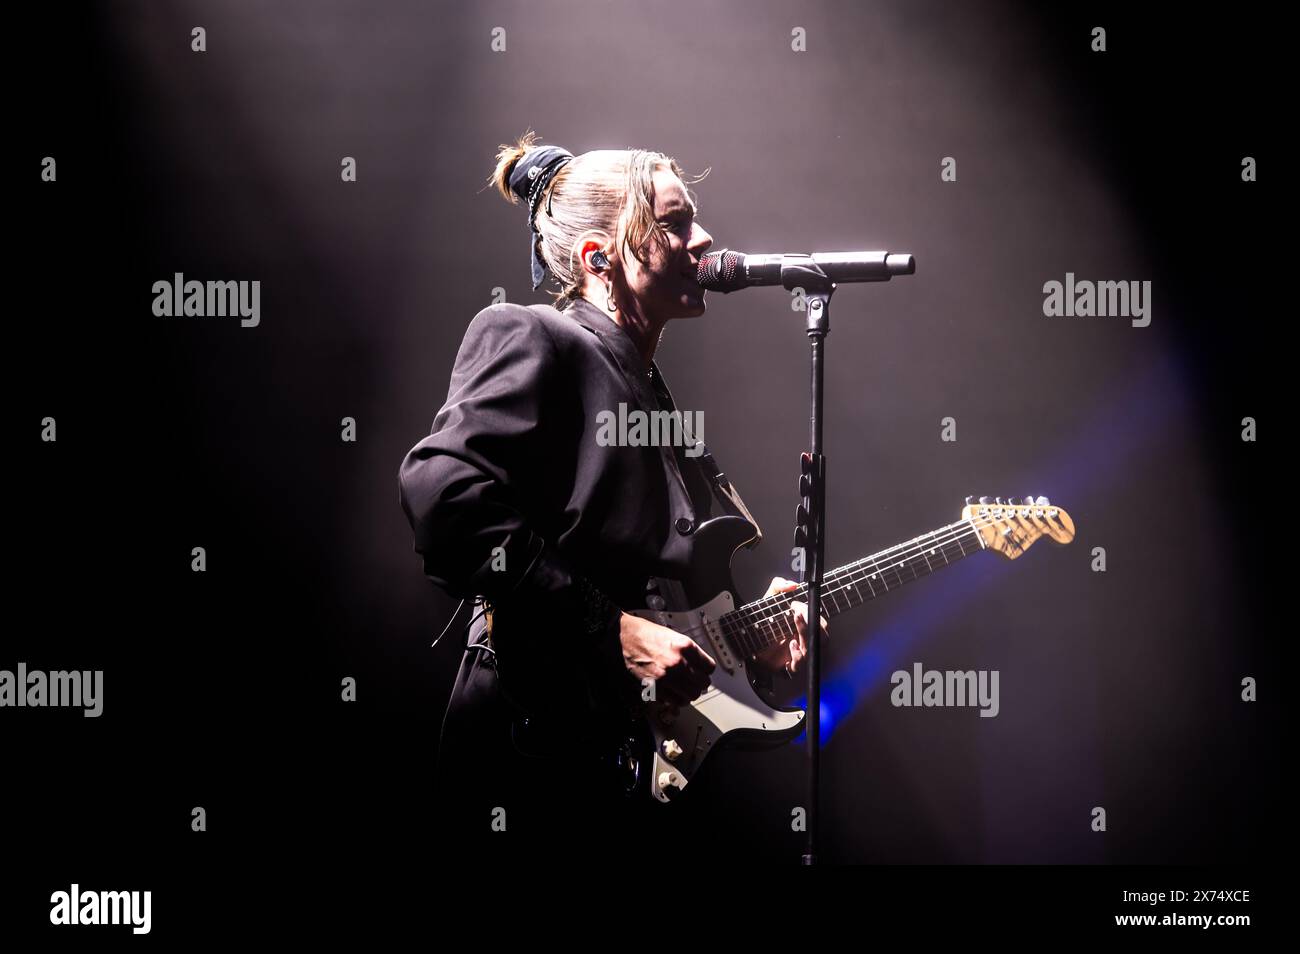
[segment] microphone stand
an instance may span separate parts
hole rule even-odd
[[[825,544],[825,491],[826,467],[823,449],[823,412],[825,340],[829,332],[829,300],[837,286],[812,255],[757,256],[757,272],[751,275],[746,256],[722,251],[700,261],[701,285],[714,284],[723,293],[752,285],[773,283],[773,269],[779,259],[780,282],[787,291],[802,290],[807,304],[806,332],[810,345],[810,450],[801,455],[800,494],[803,499],[796,512],[795,546],[803,553],[801,576],[807,590],[808,637],[807,642],[808,683],[806,725],[808,748],[808,795],[805,815],[806,847],[801,857],[802,865],[813,865],[817,861],[820,795],[820,650]],[[863,282],[888,281],[894,274],[913,275],[915,267],[912,255],[883,252],[821,255],[846,281]]]
[[[795,543],[804,553],[802,580],[807,586],[807,676],[808,680],[806,730],[808,750],[808,803],[806,813],[806,847],[801,859],[803,865],[813,865],[817,861],[820,787],[820,628],[825,546],[825,463],[822,428],[826,337],[829,333],[829,301],[837,285],[810,259],[792,259],[781,268],[782,285],[788,290],[803,289],[807,306],[806,331],[810,346],[810,451],[801,455],[800,493],[803,499],[797,511]]]

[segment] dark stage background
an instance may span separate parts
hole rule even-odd
[[[825,860],[875,863],[1263,864],[1277,846],[1283,625],[1269,606],[1279,583],[1277,472],[1288,244],[1276,239],[1281,214],[1277,29],[1263,13],[1209,22],[1181,7],[1137,11],[1124,4],[762,3],[54,3],[14,16],[16,143],[5,154],[18,203],[10,285],[12,611],[0,668],[104,669],[104,715],[29,709],[0,712],[10,836],[53,874],[28,883],[41,921],[49,891],[74,879],[165,888],[215,871],[384,873],[393,862],[430,878],[461,863],[438,852],[451,820],[428,807],[438,728],[459,655],[460,626],[430,649],[456,604],[425,581],[397,497],[397,465],[431,425],[465,326],[501,286],[511,301],[549,301],[528,287],[524,212],[483,187],[497,146],[529,129],[574,151],[641,146],[674,155],[691,175],[713,246],[761,251],[887,248],[916,255],[917,275],[876,286],[842,286],[834,300],[827,387],[831,567],[957,519],[964,495],[1046,495],[1074,516],[1079,537],[1066,549],[1042,541],[1014,564],[983,555],[836,620],[826,653]],[[708,443],[763,525],[768,541],[735,567],[748,598],[787,569],[798,455],[806,445],[806,340],[783,292],[770,289],[710,298],[704,318],[671,325],[657,357],[681,407],[704,411]],[[788,821],[802,794],[804,748],[797,744],[769,755],[727,757],[712,809],[729,823],[693,836],[692,853],[795,863],[801,843]],[[888,673],[912,665],[1001,671],[1001,714],[891,707]],[[196,280],[261,280],[261,323],[153,316],[151,285],[178,272]],[[1044,318],[1042,284],[1068,272],[1089,280],[1152,280],[1153,320]],[[190,572],[192,546],[207,548],[208,572]],[[1244,676],[1259,679],[1259,702],[1240,701]],[[1241,181],[1242,157],[1258,159],[1260,182]],[[42,157],[57,158],[57,183],[39,181]],[[343,156],[357,158],[358,182],[339,181]],[[1259,443],[1240,439],[1245,416],[1261,422]],[[807,29],[808,53],[790,52],[793,27]],[[57,443],[37,438],[44,416],[57,419]],[[958,181],[940,181],[942,157],[957,158]],[[190,831],[192,807],[207,809],[207,833]],[[190,51],[193,26],[207,28],[207,52]],[[343,677],[357,679],[357,702],[340,701]],[[1089,50],[1096,25],[1107,28],[1107,52]],[[358,440],[341,441],[341,418],[356,418]],[[1093,806],[1107,809],[1108,831],[1091,830]],[[939,440],[946,416],[957,418],[957,442]],[[1106,548],[1107,572],[1092,572],[1093,547]],[[507,51],[490,50],[495,26],[507,29]]]

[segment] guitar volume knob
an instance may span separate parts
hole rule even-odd
[[[671,797],[677,793],[677,782],[678,778],[677,773],[669,771],[664,771],[658,777],[658,781],[659,787],[667,797]]]
[[[674,739],[665,739],[661,746],[661,749],[664,756],[668,761],[676,761],[681,755],[683,750],[678,742]]]

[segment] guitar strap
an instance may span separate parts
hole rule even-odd
[[[753,539],[743,545],[751,550],[760,543],[763,535],[759,524],[745,504],[738,491],[718,466],[716,461],[703,440],[694,436],[690,431],[686,418],[681,415],[683,432],[689,442],[693,442],[692,449],[699,447],[701,452],[696,458],[714,499],[726,513],[744,519],[754,527],[755,533]],[[651,381],[652,389],[662,396],[675,414],[679,414],[666,383],[656,366],[652,365]]]
[[[743,546],[753,550],[761,541],[763,536],[760,526],[729,479],[720,469],[705,444],[703,451],[698,460],[716,499],[729,514],[746,519],[755,529],[755,537]]]

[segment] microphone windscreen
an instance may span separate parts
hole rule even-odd
[[[729,250],[723,250],[715,252],[710,252],[701,257],[697,270],[697,280],[702,288],[725,293],[745,287],[742,272],[744,257],[742,253]]]

